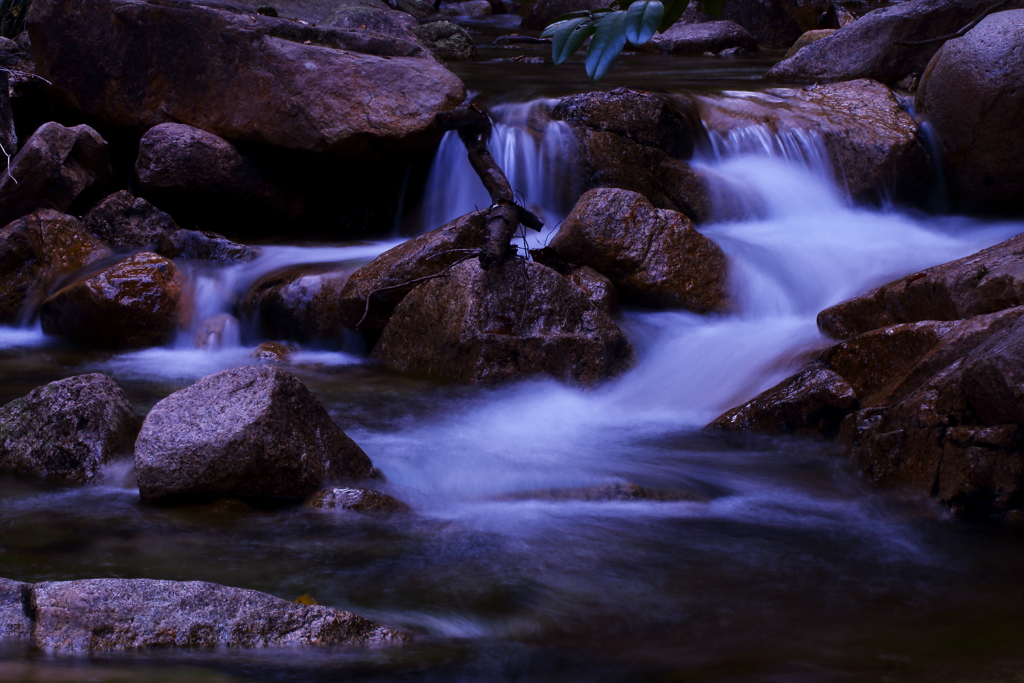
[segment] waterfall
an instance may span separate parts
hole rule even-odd
[[[489,148],[496,161],[505,173],[518,199],[542,218],[549,232],[568,214],[578,195],[574,170],[575,140],[568,124],[548,119],[547,114],[555,100],[536,100],[528,103],[499,105],[489,110],[494,122]],[[418,221],[420,233],[427,232],[471,211],[489,206],[490,199],[477,175],[470,165],[465,147],[455,132],[448,132],[444,136],[428,175]]]

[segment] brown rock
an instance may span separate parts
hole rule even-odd
[[[413,39],[384,38],[369,32],[314,26],[242,11],[212,0],[146,0],[35,0],[29,14],[29,27],[40,75],[52,81],[63,102],[115,126],[141,131],[169,122],[184,123],[234,141],[243,140],[292,149],[359,155],[380,155],[380,149],[408,148],[429,143],[435,136],[434,114],[457,106],[465,96],[463,84],[418,46]]]
[[[242,498],[303,499],[330,479],[366,478],[374,475],[372,463],[362,450],[336,425],[322,405],[294,375],[272,366],[260,365],[232,369],[211,375],[155,404],[144,422],[135,446],[135,466],[142,500],[164,503],[192,502],[227,497]]]
[[[816,29],[807,31],[799,37],[795,43],[790,47],[785,56],[786,59],[790,58],[803,48],[812,43],[832,35],[838,29]]]
[[[296,349],[277,342],[263,342],[252,352],[251,357],[259,360],[281,362],[286,360]]]
[[[79,220],[52,210],[44,209],[19,219],[0,230],[0,324],[22,324],[34,319],[38,308],[52,287],[65,277],[88,265],[109,255],[109,250],[93,237]]]
[[[353,269],[337,264],[315,264],[290,267],[267,275],[252,285],[239,304],[239,315],[257,328],[261,336],[301,341],[341,339],[343,332],[342,307],[339,303],[343,290]]]
[[[403,512],[409,509],[407,505],[389,495],[374,490],[359,488],[339,488],[335,487],[319,491],[309,498],[304,505],[308,508],[328,510],[350,510],[358,512]]]
[[[387,323],[396,307],[418,283],[414,281],[440,273],[453,264],[469,256],[474,256],[486,239],[485,212],[473,212],[452,221],[441,227],[392,248],[352,274],[342,289],[337,306],[341,322],[351,328],[365,330],[382,329]]]
[[[1021,112],[1024,106],[1024,9],[992,13],[964,36],[945,42],[924,71],[917,93],[917,108],[930,122],[945,160],[950,190],[962,208],[973,211],[1019,215],[1024,211],[1024,135],[1021,131]]]
[[[239,210],[271,211],[284,216],[299,216],[304,210],[302,199],[293,193],[280,189],[252,160],[223,138],[196,128],[176,123],[165,123],[152,128],[141,138],[135,169],[142,193],[163,205],[181,206],[199,202],[214,201]]]
[[[182,277],[172,261],[151,252],[139,252],[96,274],[68,285],[50,296],[42,305],[39,313],[45,333],[60,335],[83,345],[99,348],[138,348],[166,343],[171,340],[185,311],[181,299]]]
[[[116,456],[131,455],[132,445],[141,425],[122,389],[108,377],[100,374],[87,374],[56,381],[35,389],[26,396],[0,407],[0,470],[20,476],[31,477],[64,483],[84,483],[97,480],[101,475],[100,468]]]
[[[0,577],[0,640],[7,638],[29,638],[32,634],[32,622],[29,616],[28,605],[30,596],[31,584],[23,583]]]
[[[203,582],[181,582],[144,579],[90,579],[77,581],[37,583],[31,589],[31,608],[35,616],[34,645],[46,652],[79,653],[160,648],[269,647],[340,644],[361,646],[401,642],[408,639],[406,635],[347,612],[323,606],[292,603],[264,593]]]
[[[795,375],[717,418],[708,426],[729,431],[743,431],[750,430],[769,433],[824,433],[837,431],[843,418],[858,407],[858,400],[853,388],[838,374],[820,361],[815,361]]]
[[[585,193],[561,227],[549,246],[569,261],[590,266],[613,281],[623,301],[656,308],[682,308],[702,313],[728,310],[729,305],[726,278],[726,263],[724,254],[718,246],[695,230],[687,218],[678,213],[656,209],[640,194],[616,189],[596,189]]]
[[[611,316],[617,315],[621,310],[618,293],[612,281],[589,266],[582,266],[571,270],[567,277],[574,284],[581,289],[596,307]]]
[[[994,333],[969,355],[963,364],[961,385],[965,398],[983,425],[995,425],[1024,422],[1024,333],[1018,320],[1005,324],[1006,329]]]
[[[448,21],[434,21],[413,29],[416,36],[430,51],[437,59],[445,62],[458,61],[469,61],[477,58],[477,51],[471,35],[465,28]]]
[[[259,249],[232,241],[223,236],[213,232],[181,229],[169,234],[170,246],[167,252],[161,254],[169,257],[218,263],[243,262],[253,261],[259,254]]]
[[[769,70],[767,77],[782,80],[813,82],[829,82],[868,78],[894,85],[909,74],[923,72],[929,60],[941,46],[941,41],[914,46],[901,45],[897,41],[913,42],[927,40],[954,33],[977,17],[993,4],[987,0],[912,0],[869,12],[857,21],[841,28],[828,38],[816,42],[791,57],[778,63]],[[1013,0],[1007,8],[1020,7],[1020,0]]]
[[[0,175],[0,225],[4,225],[37,209],[51,209],[62,212],[69,208],[76,198],[87,190],[105,183],[111,172],[106,142],[92,128],[82,125],[69,129],[53,121],[43,125],[28,139],[11,162],[9,171]]]
[[[171,216],[158,209],[145,200],[136,197],[123,190],[110,195],[86,214],[83,220],[92,233],[111,246],[126,250],[147,250],[165,253],[172,248],[169,235],[179,229]]]
[[[419,285],[398,305],[373,352],[373,357],[396,369],[421,373],[465,383],[492,383],[543,375],[570,382],[593,383],[619,373],[631,364],[633,353],[627,338],[605,313],[596,308],[581,290],[554,271],[536,263],[513,259],[485,272],[473,258],[452,268],[447,274]]]
[[[808,131],[820,136],[828,153],[837,182],[858,199],[873,199],[879,190],[895,192],[898,197],[913,197],[925,190],[930,172],[929,162],[918,136],[918,126],[912,117],[902,109],[889,88],[875,81],[863,79],[849,82],[810,86],[798,89],[780,88],[768,90],[758,96],[734,97],[723,95],[701,95],[696,97],[705,123],[710,130],[725,133],[733,129],[760,124],[768,126],[773,132]]]
[[[895,324],[931,320],[956,320],[993,312],[1024,304],[1024,235],[1019,235],[967,257],[918,272],[826,309],[818,314],[818,326],[823,332],[837,339],[845,339],[870,330]]]
[[[644,47],[650,50],[656,50],[666,53],[688,55],[698,55],[708,52],[717,53],[727,49],[739,47],[754,53],[759,49],[755,37],[743,27],[733,21],[720,20],[691,24],[677,22],[664,33],[655,35]]]

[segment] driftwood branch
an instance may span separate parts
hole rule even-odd
[[[1004,0],[991,7],[986,10],[971,22],[952,34],[924,40],[916,41],[905,41],[897,40],[892,42],[897,45],[912,47],[947,41],[948,40],[961,37],[980,23],[985,18],[990,14],[1004,7],[1009,4],[1011,0]]]
[[[537,231],[544,225],[537,216],[515,203],[514,193],[507,178],[492,156],[487,146],[492,129],[490,118],[474,104],[466,108],[437,114],[437,123],[444,130],[456,130],[466,147],[471,165],[481,180],[490,197],[492,204],[489,209],[486,222],[487,238],[480,251],[479,259],[482,269],[487,270],[501,263],[509,253],[511,240],[520,224]]]

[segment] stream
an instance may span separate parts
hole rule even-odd
[[[957,521],[924,498],[871,489],[828,441],[711,434],[701,428],[721,413],[783,379],[829,343],[814,325],[820,309],[916,270],[976,252],[1024,230],[1024,223],[913,213],[897,207],[856,207],[834,183],[820,142],[812,136],[779,137],[754,127],[727,137],[713,137],[692,163],[711,176],[716,193],[747,207],[745,219],[699,227],[727,253],[737,313],[715,316],[627,309],[620,323],[637,347],[639,363],[625,375],[589,391],[540,380],[493,388],[451,386],[385,372],[368,361],[356,336],[336,348],[302,347],[283,365],[302,379],[388,478],[384,490],[409,504],[413,512],[384,517],[294,509],[242,512],[199,506],[163,509],[140,506],[129,462],[111,463],[102,485],[67,487],[0,478],[0,576],[29,582],[101,577],[201,580],[260,590],[291,600],[301,595],[418,633],[415,644],[391,650],[310,649],[48,657],[10,645],[0,652],[1,681],[863,681],[1018,681],[1024,652],[1024,543],[1013,532]],[[49,381],[83,372],[104,372],[124,387],[140,415],[165,396],[208,374],[247,363],[258,340],[239,330],[215,349],[194,349],[195,328],[167,347],[122,353],[83,351],[30,328],[0,328],[0,403]],[[524,132],[531,110],[581,74],[545,65],[511,64],[513,93],[492,109],[498,122],[491,149],[527,203],[537,207],[549,227],[529,244],[543,245],[573,205],[568,128],[553,122],[540,138]],[[372,243],[266,246],[254,262],[218,268],[187,266],[196,321],[225,310],[258,277],[290,264],[365,262],[401,241],[397,237]],[[488,202],[456,138],[449,134],[437,153],[415,221],[425,231]],[[770,59],[731,60],[677,61],[660,88],[727,89],[758,83]],[[564,501],[547,491],[629,482],[675,494],[672,501]],[[612,73],[609,84],[651,85],[654,55],[637,55]],[[484,98],[500,79],[471,63],[458,72]]]

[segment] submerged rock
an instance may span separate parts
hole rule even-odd
[[[475,258],[453,267],[447,274],[419,285],[398,305],[371,355],[391,367],[466,383],[492,383],[545,375],[564,381],[583,383],[597,382],[625,370],[632,363],[633,351],[627,338],[606,313],[594,306],[584,292],[556,272],[537,263],[511,259],[488,271],[483,271]]]
[[[239,315],[259,330],[260,336],[301,341],[322,340],[339,340],[343,334],[343,290],[354,268],[333,264],[314,264],[289,267],[265,276],[252,285],[239,304]]]
[[[287,360],[290,355],[295,352],[295,348],[278,342],[261,342],[250,355],[257,360],[266,361],[282,362]]]
[[[34,0],[27,18],[39,75],[50,80],[62,101],[111,125],[139,131],[175,121],[236,141],[243,140],[291,149],[357,155],[379,155],[379,149],[400,149],[429,144],[435,136],[434,114],[456,107],[464,98],[464,85],[411,38],[388,37],[367,31],[311,25],[250,12],[212,0],[184,2],[105,0]]]
[[[202,501],[225,497],[281,499],[303,499],[329,479],[358,479],[373,476],[373,465],[363,451],[336,425],[322,405],[294,375],[274,367],[265,365],[236,368],[212,375],[158,402],[148,414],[136,443],[135,460],[139,489],[143,500],[162,503]]]
[[[737,23],[727,20],[689,24],[678,22],[663,33],[655,35],[644,47],[648,50],[656,50],[666,53],[688,55],[698,55],[708,52],[717,53],[727,49],[739,47],[754,53],[758,50],[758,45],[753,35]]]
[[[702,94],[696,97],[708,130],[726,135],[750,126],[766,126],[773,133],[796,133],[820,139],[829,158],[836,182],[858,200],[876,199],[879,194],[910,198],[920,196],[927,188],[931,166],[918,135],[918,125],[910,114],[904,111],[888,87],[872,80],[863,79],[842,83],[813,85],[802,88],[777,88],[741,97]]]
[[[182,318],[187,314],[182,301],[183,278],[173,262],[152,252],[138,252],[92,276],[81,279],[57,291],[44,301],[39,313],[43,329],[47,334],[59,335],[77,343],[96,348],[139,348],[167,343],[172,339]]]
[[[463,216],[425,234],[409,240],[387,251],[351,275],[342,290],[337,304],[340,320],[350,328],[364,330],[382,329],[387,323],[396,307],[419,284],[418,280],[440,273],[453,264],[467,257],[474,257],[486,240],[485,222],[487,213],[478,211]]]
[[[836,339],[844,339],[875,329],[895,324],[932,320],[944,321],[961,319],[1014,307],[1024,304],[1024,233],[970,256],[920,271],[828,308],[818,314],[818,326],[822,331]]]
[[[353,614],[325,606],[296,604],[260,592],[195,581],[183,582],[142,579],[90,579],[75,581],[37,583],[31,588],[31,606],[34,617],[33,643],[44,652],[79,653],[160,648],[269,647],[305,645],[368,645],[397,644],[409,639],[406,635]]]
[[[643,501],[674,502],[685,501],[705,501],[706,498],[690,492],[661,490],[644,487],[634,483],[615,483],[590,487],[542,489],[516,492],[502,497],[507,500],[581,501],[586,502],[620,502]]]
[[[977,212],[1019,215],[1024,211],[1024,133],[1021,129],[1021,112],[1024,106],[1024,9],[992,13],[964,36],[945,42],[927,66],[917,91],[917,109],[927,118],[938,141],[946,167],[950,191],[961,208]]]
[[[656,209],[641,194],[615,189],[595,189],[584,194],[562,225],[549,246],[566,260],[589,266],[610,279],[624,302],[656,308],[681,308],[699,313],[720,312],[729,309],[725,255],[716,244],[696,231],[686,217],[676,212]]]
[[[0,324],[15,324],[28,322],[34,318],[38,308],[50,291],[59,281],[84,267],[109,255],[109,250],[89,233],[88,229],[79,220],[52,210],[44,209],[19,219],[0,229],[0,305]]]
[[[82,483],[94,481],[100,477],[100,468],[115,457],[129,455],[140,425],[123,390],[107,376],[99,374],[87,374],[56,381],[35,389],[26,396],[0,407],[0,470],[17,475],[65,483]]]
[[[25,143],[0,177],[0,225],[4,225],[33,211],[40,209],[50,209],[63,212],[86,190],[101,185],[109,178],[111,171],[106,141],[93,129],[84,125],[68,128],[53,121],[42,125]]]
[[[339,509],[360,512],[403,512],[409,509],[407,505],[389,495],[374,490],[359,488],[340,488],[336,487],[319,491],[311,496],[304,505],[308,508],[328,510]]]
[[[32,634],[32,622],[28,612],[31,585],[0,577],[0,642],[5,638],[29,638]]]
[[[871,11],[856,21],[840,28],[831,36],[813,43],[791,57],[776,64],[768,71],[767,78],[821,83],[869,78],[893,85],[911,73],[921,74],[931,58],[941,46],[942,42],[929,42],[922,45],[904,45],[900,42],[926,41],[956,32],[980,15],[993,4],[987,0],[913,0]],[[1007,9],[1019,6],[1019,0],[1013,0]]]

